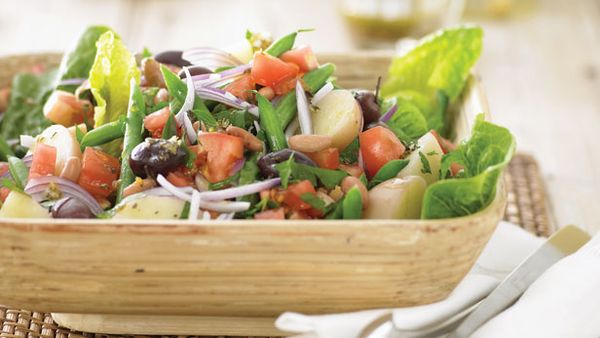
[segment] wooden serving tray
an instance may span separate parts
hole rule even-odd
[[[473,215],[443,220],[265,221],[248,220],[215,222],[160,221],[52,220],[28,220],[0,219],[0,299],[3,304],[55,313],[54,318],[59,324],[79,330],[107,333],[166,334],[271,335],[281,333],[272,328],[273,318],[285,310],[316,314],[424,304],[442,300],[467,273],[502,217],[506,203],[506,186],[501,182],[495,199],[489,207]],[[338,67],[337,75],[342,86],[373,88],[377,75],[386,73],[389,56],[359,54],[351,56],[321,56],[320,61],[334,61]],[[467,138],[476,114],[489,111],[477,78],[471,77],[460,101],[453,111],[456,139]],[[42,61],[56,65],[59,55],[6,59],[0,59],[0,69],[10,69],[10,63]],[[8,74],[0,74],[0,83],[7,81]]]

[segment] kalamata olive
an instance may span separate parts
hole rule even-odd
[[[192,76],[206,74],[211,73],[213,72],[209,69],[201,66],[192,66],[187,68]],[[185,79],[186,75],[183,69],[179,71],[178,75],[181,79]]]
[[[139,144],[132,150],[129,162],[132,171],[138,176],[144,178],[148,176],[154,177],[160,174],[166,174],[180,166],[184,163],[186,154],[184,150],[179,145],[175,140],[167,140],[163,139],[147,138],[145,141]]]
[[[366,90],[362,90],[355,92],[355,98],[358,102],[361,108],[363,113],[364,125],[366,126],[373,122],[377,121],[380,117],[380,109],[375,96],[373,92]]]
[[[164,51],[156,54],[152,57],[157,61],[164,64],[175,65],[179,67],[189,66],[192,64],[182,58],[182,51],[174,50],[170,50],[168,51]]]
[[[257,163],[263,177],[275,177],[279,176],[279,174],[275,167],[276,164],[283,162],[289,159],[293,153],[295,162],[304,164],[312,166],[316,166],[315,162],[311,160],[308,156],[300,152],[289,149],[284,149],[279,151],[267,154],[259,159]]]
[[[65,197],[55,202],[55,204],[51,207],[51,211],[53,218],[93,218],[94,216],[86,204],[77,199],[73,197]]]

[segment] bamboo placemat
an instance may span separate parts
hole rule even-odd
[[[549,236],[554,230],[550,222],[543,185],[537,163],[532,156],[525,154],[517,154],[509,165],[506,177],[508,193],[508,202],[505,219],[509,221],[520,225],[527,230],[541,236]],[[76,332],[56,325],[49,313],[34,312],[26,310],[12,309],[0,306],[0,319],[1,325],[0,338],[5,337],[51,338],[100,337],[112,338],[117,336],[89,333]]]

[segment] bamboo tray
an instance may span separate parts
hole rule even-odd
[[[110,222],[99,220],[0,220],[0,299],[3,304],[55,313],[54,318],[59,324],[79,330],[107,333],[165,334],[266,335],[283,334],[272,327],[273,318],[285,310],[313,313],[341,312],[373,308],[407,306],[430,303],[444,298],[469,270],[502,217],[506,204],[506,186],[501,182],[492,205],[476,214],[459,218],[439,220],[276,221],[268,222],[246,221],[223,222],[147,221]],[[360,54],[353,56],[321,56],[319,60],[335,62],[338,67],[337,75],[342,86],[372,88],[378,74],[385,74],[389,60],[387,55]],[[477,78],[471,77],[458,105],[453,110],[456,139],[467,138],[476,114],[489,111]],[[11,72],[40,62],[50,65],[58,64],[59,54],[0,58],[0,69]],[[0,74],[0,84],[6,83],[12,74]]]

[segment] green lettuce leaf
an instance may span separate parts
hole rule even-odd
[[[88,78],[90,71],[94,62],[97,50],[96,43],[100,36],[111,29],[109,27],[103,26],[90,26],[84,31],[73,46],[64,54],[58,73],[57,81],[78,78]],[[73,85],[67,86],[58,86],[58,89],[74,92],[77,86]]]
[[[139,84],[140,72],[137,67],[135,58],[133,54],[129,52],[123,43],[115,33],[111,31],[107,31],[101,35],[96,44],[97,50],[95,59],[89,75],[90,87],[97,104],[94,115],[95,127],[114,121],[118,120],[119,116],[125,116],[127,112],[130,88],[130,79],[134,77]]]
[[[394,58],[390,67],[387,80],[382,86],[381,92],[384,97],[401,97],[413,102],[422,112],[429,124],[429,128],[441,131],[444,126],[444,115],[448,102],[456,99],[461,92],[471,69],[478,59],[482,49],[483,30],[479,27],[473,26],[460,26],[441,30],[422,39],[417,46],[405,54]]]
[[[22,73],[15,76],[12,83],[12,87],[9,103],[7,109],[2,116],[2,123],[0,126],[0,136],[6,140],[13,139],[17,139],[21,134],[28,135],[36,135],[52,123],[43,116],[43,105],[48,95],[53,88],[56,76],[56,70],[51,70],[41,74]]]
[[[515,139],[507,129],[483,120],[483,115],[479,115],[474,125],[471,137],[468,141],[460,145],[456,150],[445,155],[442,161],[441,173],[444,178],[450,166],[454,161],[465,167],[461,178],[443,179],[429,186],[426,191],[424,197],[421,216],[425,219],[433,219],[457,217],[472,214],[488,206],[495,197],[497,184],[503,169],[508,163],[512,157],[515,149]]]
[[[398,108],[390,120],[386,123],[391,130],[395,133],[397,137],[405,143],[407,143],[417,139],[429,131],[428,123],[418,107],[409,101],[398,97],[397,102]]]

